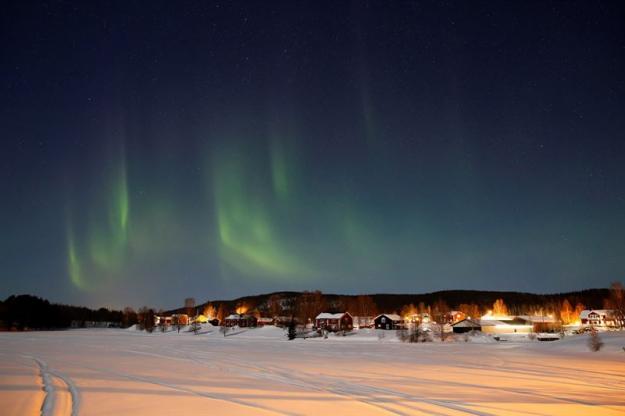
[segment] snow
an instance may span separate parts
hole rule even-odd
[[[395,314],[382,314],[377,316],[373,319],[376,319],[381,316],[384,316],[388,318],[393,321],[401,321],[402,319],[399,315]]]
[[[315,317],[317,318],[315,319],[340,319],[346,314],[344,313],[321,313]]]
[[[525,336],[499,343],[486,334],[456,334],[450,341],[412,344],[399,342],[393,331],[360,330],[346,336],[331,334],[326,340],[322,337],[287,341],[284,329],[271,326],[253,329],[237,328],[224,334],[216,327],[204,324],[199,336],[187,331],[148,334],[139,330],[89,329],[53,332],[0,333],[0,407],[2,415],[231,415],[317,415],[329,412],[339,415],[625,415],[625,332],[602,332],[603,349],[592,353],[587,346],[589,335],[577,335],[550,342],[531,341]]]

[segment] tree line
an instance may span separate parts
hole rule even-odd
[[[13,295],[0,302],[0,329],[51,329],[68,328],[74,323],[79,326],[86,322],[109,322],[121,327],[136,325],[151,332],[155,327],[155,316],[176,313],[185,313],[191,316],[201,313],[210,318],[217,318],[221,324],[230,313],[244,313],[272,318],[278,316],[304,324],[312,321],[321,312],[348,312],[354,316],[374,316],[380,313],[396,313],[403,316],[427,312],[436,322],[443,322],[442,317],[451,310],[460,311],[466,316],[477,318],[490,310],[495,314],[506,314],[519,315],[526,314],[553,315],[566,324],[576,322],[582,309],[614,309],[616,321],[625,322],[625,292],[621,283],[615,281],[609,289],[593,289],[563,294],[541,295],[512,292],[447,291],[418,295],[386,294],[364,295],[344,295],[324,294],[320,291],[288,292],[278,292],[266,295],[250,296],[230,301],[215,301],[196,306],[188,306],[170,311],[158,310],[145,306],[136,311],[129,306],[121,310],[98,309],[51,303],[44,299],[30,295]]]
[[[579,318],[580,312],[585,309],[611,309],[615,311],[615,317],[623,323],[625,315],[625,305],[623,286],[620,282],[614,282],[609,289],[593,289],[576,292],[546,295],[510,292],[452,291],[445,291],[420,295],[385,294],[365,295],[343,295],[325,294],[320,291],[288,292],[278,292],[266,295],[250,296],[231,301],[208,301],[199,307],[207,317],[217,318],[220,322],[231,313],[247,313],[255,316],[292,318],[300,323],[310,323],[320,312],[348,312],[354,316],[375,316],[379,313],[395,313],[403,317],[415,314],[428,313],[434,321],[443,322],[445,314],[454,311],[461,312],[465,317],[478,318],[490,311],[495,315],[550,315],[561,320],[565,325],[575,323]],[[181,309],[172,312],[181,312]]]
[[[57,329],[68,328],[74,323],[80,324],[86,322],[109,322],[115,325],[121,325],[123,318],[123,311],[111,310],[106,308],[92,309],[85,307],[51,303],[47,300],[31,295],[13,295],[0,302],[0,329],[7,330],[50,329]]]

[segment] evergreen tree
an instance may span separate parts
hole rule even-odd
[[[288,326],[288,331],[287,335],[289,340],[291,340],[295,339],[297,335],[296,328],[296,324],[294,319],[291,319]]]

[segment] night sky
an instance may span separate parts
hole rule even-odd
[[[476,289],[554,292],[606,286],[625,277],[625,2],[316,2],[172,2],[42,2],[3,2],[0,18],[0,219],[0,297],[29,292],[56,301],[97,306],[180,306],[187,295],[204,300],[283,290],[315,290],[338,293],[405,292],[416,293],[447,289]]]

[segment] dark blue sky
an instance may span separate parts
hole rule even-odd
[[[424,292],[445,289],[482,289],[551,292],[605,286],[625,273],[625,2],[135,2],[14,2],[5,2],[0,21],[1,142],[0,177],[2,236],[0,243],[0,297],[28,291],[57,301],[93,305],[176,306],[188,295],[204,300],[280,290],[320,289],[329,292]]]

